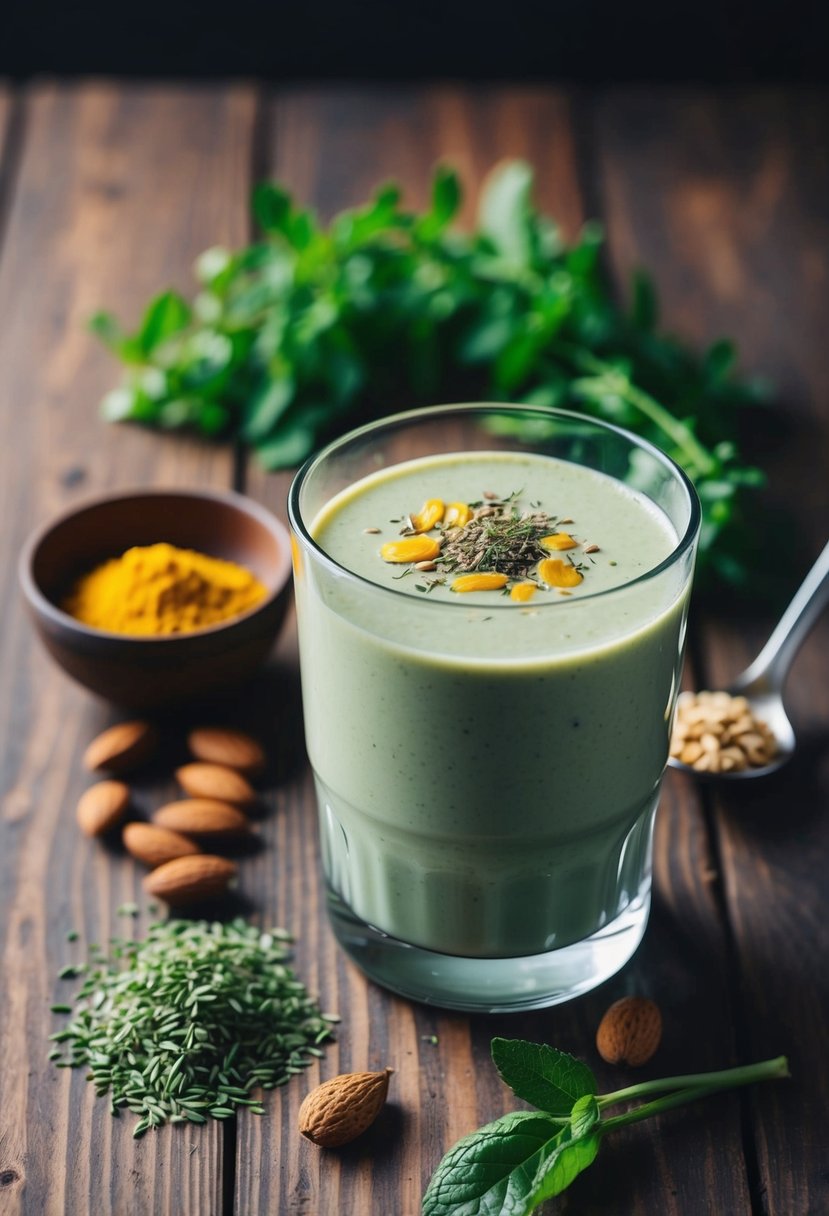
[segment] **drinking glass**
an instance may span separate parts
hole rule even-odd
[[[412,411],[361,427],[329,445],[299,470],[290,492],[306,741],[317,791],[321,846],[331,924],[341,945],[371,978],[406,997],[462,1010],[495,1011],[541,1007],[573,998],[604,981],[628,961],[645,931],[650,902],[652,833],[681,671],[688,604],[700,518],[698,497],[684,472],[655,446],[619,428],[573,413],[537,407],[471,404]],[[677,537],[671,553],[653,568],[610,590],[521,607],[495,594],[487,605],[417,594],[371,582],[327,554],[315,538],[315,519],[336,494],[380,469],[440,454],[486,452],[546,455],[613,477],[663,513]]]

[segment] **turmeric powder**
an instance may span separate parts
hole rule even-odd
[[[235,563],[163,543],[131,548],[119,557],[111,559],[79,578],[62,605],[64,610],[83,623],[107,631],[135,635],[163,635],[191,632],[217,624],[244,613],[258,604],[266,594],[266,588],[249,570]]]

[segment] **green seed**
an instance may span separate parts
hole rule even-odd
[[[250,1090],[284,1084],[323,1052],[315,1045],[331,1037],[332,1014],[324,1015],[286,964],[288,935],[277,929],[265,934],[239,918],[227,924],[172,920],[151,925],[144,941],[112,939],[109,959],[100,956],[90,968],[65,968],[66,976],[84,971],[84,980],[73,1006],[56,1006],[56,1011],[75,1014],[66,1029],[49,1037],[54,1042],[69,1042],[70,1060],[58,1060],[59,1051],[52,1052],[56,1066],[87,1067],[98,1094],[109,1093],[113,1114],[125,1106],[139,1117],[135,1136],[168,1122],[206,1123],[207,1113],[218,1119],[232,1118],[239,1106],[263,1115],[261,1100],[250,1097]]]

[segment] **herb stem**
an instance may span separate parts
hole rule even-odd
[[[566,342],[558,342],[553,345],[556,352],[571,360],[584,372],[612,378],[614,389],[620,396],[662,430],[685,454],[703,475],[712,475],[716,470],[718,463],[684,422],[672,414],[649,394],[635,385],[617,369],[591,354],[588,350]]]
[[[722,1087],[735,1086],[761,1080],[790,1077],[786,1056],[780,1056],[773,1059],[758,1063],[714,1072],[683,1075],[643,1082],[597,1098],[600,1108],[604,1108],[622,1101],[647,1096],[651,1094],[697,1086],[713,1086]]]
[[[644,1120],[660,1113],[695,1101],[721,1091],[724,1087],[720,1086],[694,1086],[665,1096],[648,1103],[643,1104],[632,1111],[600,1121],[599,1126],[603,1134],[621,1127]]]
[[[626,1113],[602,1121],[602,1130],[606,1131],[638,1121],[672,1108],[718,1092],[743,1085],[790,1076],[786,1056],[782,1056],[759,1063],[716,1072],[668,1078],[643,1083],[600,1097],[598,1103],[601,1108],[623,1100],[671,1090],[675,1091]]]

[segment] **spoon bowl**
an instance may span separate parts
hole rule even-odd
[[[668,762],[671,767],[687,772],[700,779],[734,781],[769,776],[790,760],[796,749],[795,733],[784,706],[783,695],[786,679],[795,656],[829,600],[829,543],[827,543],[756,659],[725,691],[734,696],[742,696],[747,699],[753,716],[766,723],[775,736],[776,752],[769,764],[724,772],[700,771],[674,757],[670,757]]]

